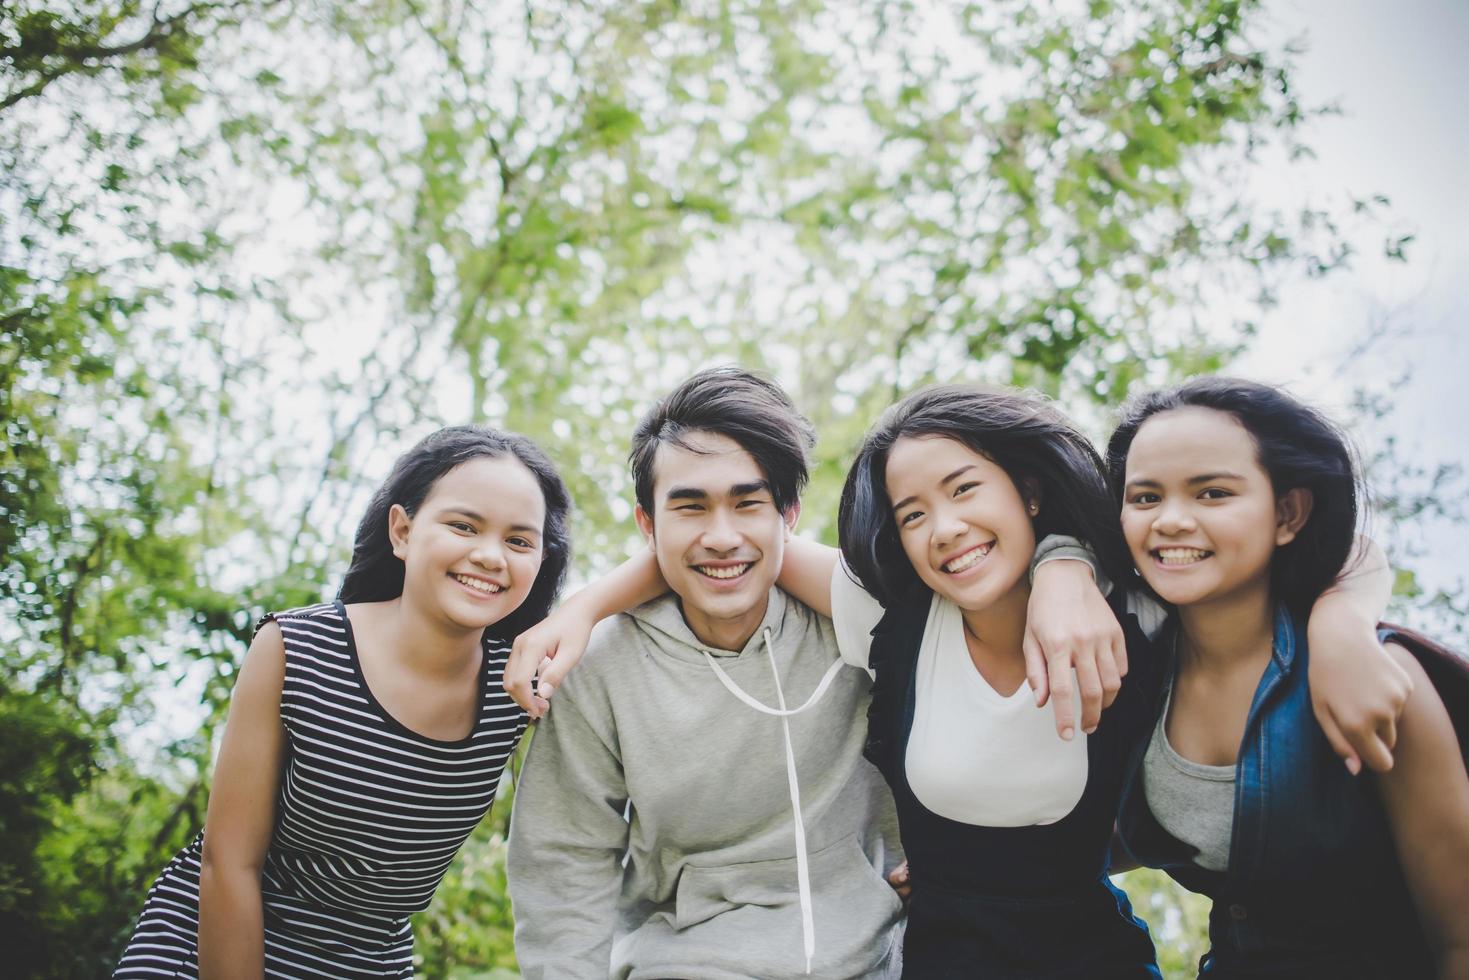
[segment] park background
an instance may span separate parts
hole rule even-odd
[[[106,976],[156,871],[200,826],[232,675],[260,612],[315,601],[334,592],[355,520],[394,456],[437,425],[479,420],[533,435],[564,470],[577,500],[574,583],[611,566],[637,544],[623,459],[632,424],[652,397],[701,365],[735,361],[777,376],[822,433],[802,532],[833,541],[835,495],[855,441],[884,405],[923,382],[972,377],[1046,391],[1098,438],[1128,392],[1221,368],[1289,385],[1354,428],[1375,496],[1372,530],[1399,568],[1394,615],[1462,641],[1464,522],[1465,247],[1469,12],[1458,0],[1084,0],[955,2],[779,0],[79,0],[69,5],[13,0],[0,8],[0,937],[8,976]],[[510,914],[502,877],[508,788],[416,923],[421,976],[514,977]],[[1153,926],[1169,976],[1193,975],[1208,903],[1145,871],[1121,879]]]

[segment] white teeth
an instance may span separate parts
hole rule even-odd
[[[964,570],[972,566],[987,556],[993,546],[993,543],[974,549],[942,566],[947,573],[956,573]]]
[[[700,573],[715,579],[731,579],[737,577],[750,568],[752,563],[744,563],[736,565],[720,567],[704,566],[692,566]]]
[[[1209,556],[1209,552],[1194,548],[1164,548],[1154,551],[1158,558],[1164,565],[1178,565],[1189,564],[1200,561]]]
[[[454,574],[455,580],[469,587],[487,594],[496,594],[504,590],[502,587],[486,581],[462,575]]]

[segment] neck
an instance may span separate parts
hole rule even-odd
[[[1029,583],[1023,578],[1016,586],[995,602],[979,610],[961,609],[965,628],[976,642],[987,649],[1023,660],[1023,644],[1030,591]]]
[[[470,660],[479,658],[484,630],[458,627],[442,618],[430,615],[403,596],[390,603],[386,624],[393,649],[399,651],[399,658],[413,670],[429,675],[455,676],[463,671]]]
[[[758,630],[765,617],[769,602],[768,594],[757,606],[738,616],[727,618],[714,617],[692,608],[680,599],[679,604],[684,621],[696,638],[705,645],[715,649],[736,652],[741,651]]]
[[[1225,670],[1270,652],[1274,637],[1274,616],[1267,583],[1262,582],[1259,586],[1216,599],[1183,606],[1178,609],[1182,643],[1180,647],[1183,658],[1193,665],[1212,670]]]

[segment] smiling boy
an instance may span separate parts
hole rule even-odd
[[[813,430],[777,386],[740,369],[715,369],[688,379],[647,414],[635,432],[631,457],[637,497],[636,517],[671,593],[601,624],[580,667],[561,687],[532,744],[516,798],[508,865],[520,967],[527,978],[683,978],[886,977],[898,974],[901,904],[883,877],[900,859],[892,800],[879,775],[862,757],[862,718],[871,688],[865,672],[843,668],[830,621],[774,587],[786,543],[798,515]]]

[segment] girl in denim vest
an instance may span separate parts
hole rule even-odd
[[[1415,682],[1396,731],[1395,766],[1359,777],[1344,770],[1312,715],[1304,623],[1311,604],[1341,572],[1349,557],[1358,513],[1358,483],[1348,442],[1321,415],[1271,387],[1234,379],[1205,378],[1143,397],[1130,405],[1108,448],[1109,469],[1121,500],[1123,532],[1139,573],[1151,591],[1176,609],[1158,640],[1173,653],[1151,738],[1134,753],[1118,825],[1125,844],[1139,863],[1162,868],[1187,888],[1212,896],[1211,950],[1200,966],[1209,977],[1469,977],[1469,787],[1460,740],[1445,704],[1461,692],[1438,692],[1415,653],[1426,658],[1442,685],[1469,685],[1469,671],[1425,650],[1388,642],[1385,648]]]

